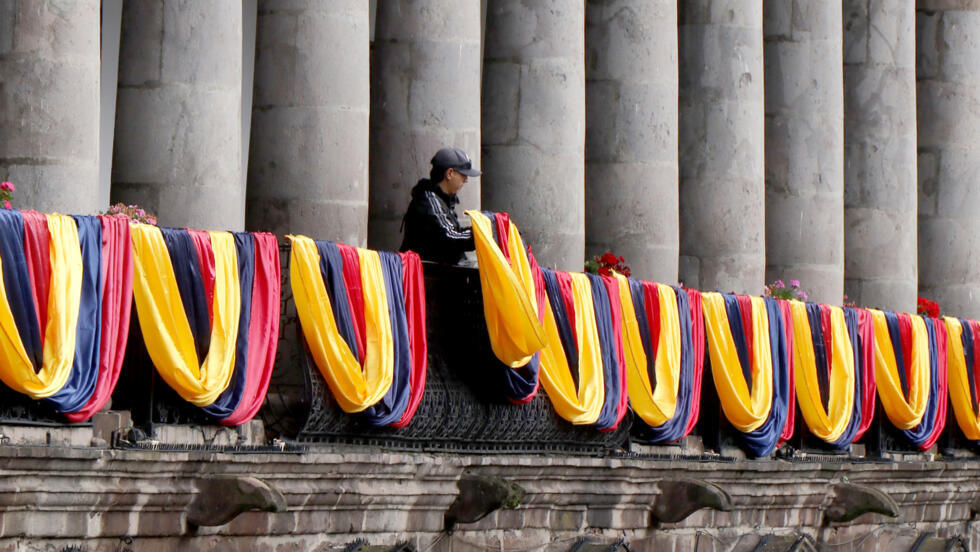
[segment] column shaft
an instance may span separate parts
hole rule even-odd
[[[12,181],[17,187],[12,205],[18,208],[32,208],[45,212],[92,213],[107,207],[99,202],[100,62],[100,3],[96,0],[81,0],[66,3],[53,0],[8,0],[0,4],[0,179]]]
[[[980,319],[980,264],[976,253],[980,247],[980,145],[977,138],[980,127],[980,72],[977,61],[980,57],[980,5],[976,2],[954,2],[939,0],[919,0],[917,15],[917,120],[918,124],[919,208],[919,295],[938,301],[944,313]]]
[[[252,127],[248,169],[246,226],[281,233],[298,233],[360,246],[367,242],[369,87],[369,17],[367,0],[331,0],[327,2],[282,3],[276,0],[262,0],[258,10]]]
[[[462,149],[470,156],[476,167],[480,167],[480,51],[481,29],[480,4],[478,0],[386,0],[379,3],[372,57],[371,117],[370,208],[369,237],[371,247],[381,249],[397,249],[401,242],[400,225],[410,199],[410,190],[420,178],[428,177],[431,157],[440,147],[453,146]],[[480,208],[480,177],[469,180],[459,194],[459,210]]]
[[[667,283],[677,282],[679,225],[678,215],[677,106],[677,0],[590,0],[586,6],[586,121],[586,254],[592,256],[609,250],[626,258],[635,276]]]
[[[764,0],[766,141],[766,235],[767,281],[798,279],[813,300],[832,304],[842,303],[844,277],[843,140],[842,3],[823,0]]]
[[[582,270],[584,258],[584,153],[585,131],[584,34],[584,3],[574,0],[489,0],[488,5],[484,68],[482,115],[483,133],[483,167],[482,198],[484,208],[509,212],[543,266],[555,266],[564,270]]]
[[[870,306],[905,312],[915,312],[917,285],[917,235],[915,63],[915,9],[913,3],[882,0],[844,0],[844,10],[845,186],[845,292],[849,299],[861,306]]]
[[[161,225],[236,230],[244,228],[241,137],[242,81],[242,6],[234,0],[199,2],[195,0],[135,0],[124,3],[111,200],[135,203],[157,214]]]
[[[760,294],[763,288],[765,264],[764,126],[762,6],[760,0],[692,0],[678,3],[680,99],[679,103],[680,227],[680,280],[689,286],[704,289]]]

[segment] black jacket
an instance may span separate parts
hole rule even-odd
[[[455,264],[464,258],[464,251],[473,251],[475,247],[471,227],[461,227],[454,206],[460,202],[456,195],[447,194],[436,184],[427,179],[422,179],[411,190],[412,199],[403,220],[405,234],[400,251],[415,251],[424,260],[444,263]]]

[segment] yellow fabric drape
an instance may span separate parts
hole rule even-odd
[[[595,423],[599,416],[604,402],[604,380],[602,360],[590,281],[585,274],[571,273],[571,278],[574,306],[576,314],[575,326],[578,354],[579,384],[577,392],[570,370],[550,303],[545,304],[545,328],[548,338],[547,344],[541,352],[540,363],[540,378],[556,411],[563,418],[576,425]]]
[[[644,422],[653,427],[659,427],[672,418],[676,410],[681,364],[680,323],[676,295],[670,286],[657,284],[659,301],[660,331],[655,362],[656,388],[651,384],[647,366],[648,361],[640,333],[637,317],[646,313],[636,313],[628,280],[617,272],[622,309],[623,327],[623,339],[630,403],[634,411]]]
[[[42,365],[37,373],[27,354],[11,312],[3,282],[0,277],[0,378],[8,387],[36,399],[50,397],[62,389],[70,375],[74,359],[77,325],[80,306],[82,279],[82,259],[77,227],[73,219],[65,215],[47,214],[51,270],[47,319],[42,356]],[[0,259],[0,267],[9,260]]]
[[[798,301],[791,301],[790,306],[793,318],[795,361],[795,380],[800,409],[811,433],[829,443],[838,440],[850,423],[854,405],[855,365],[852,344],[848,333],[843,310],[835,306],[830,307],[831,311],[832,350],[829,355],[831,366],[830,372],[828,410],[823,407],[820,393],[815,356],[806,305]]]
[[[138,317],[148,352],[159,374],[182,398],[198,406],[207,406],[214,402],[227,387],[233,375],[239,318],[241,310],[237,253],[233,235],[227,232],[209,232],[215,263],[213,314],[208,353],[202,364],[198,359],[193,338],[182,302],[170,257],[160,229],[151,225],[133,224],[131,231],[134,254],[134,277],[133,288]]]
[[[306,236],[288,236],[291,241],[290,277],[292,290],[303,333],[316,364],[342,409],[349,413],[361,412],[383,398],[392,384],[394,371],[394,353],[387,299],[380,257],[376,251],[358,248],[359,265],[362,277],[366,339],[366,349],[363,370],[358,359],[339,333],[333,313],[331,302],[320,269],[320,256],[314,241]]]
[[[928,335],[924,320],[919,315],[910,315],[912,324],[911,371],[908,401],[903,395],[898,370],[904,370],[904,366],[898,367],[890,337],[886,318],[883,311],[868,309],[872,314],[874,325],[876,362],[875,369],[878,394],[886,414],[891,422],[899,429],[912,429],[920,423],[927,407],[931,382],[929,359]]]
[[[973,366],[967,366],[962,340],[962,326],[960,321],[951,317],[943,317],[948,333],[947,349],[949,392],[955,416],[959,426],[968,440],[980,440],[980,417],[974,408],[970,390],[970,381],[968,375],[968,370],[972,370]]]
[[[751,297],[752,309],[752,384],[751,394],[745,381],[726,313],[724,297],[715,291],[702,294],[702,304],[713,378],[722,408],[727,418],[738,431],[750,432],[761,426],[769,416],[772,404],[773,388],[773,372],[768,322],[764,301],[761,297]]]
[[[497,358],[512,368],[525,366],[534,354],[545,347],[548,340],[544,326],[539,320],[534,280],[523,242],[515,225],[511,222],[508,240],[508,248],[511,253],[509,262],[495,242],[493,236],[492,221],[478,211],[470,210],[465,213],[471,217],[484,304],[484,309],[492,350]]]

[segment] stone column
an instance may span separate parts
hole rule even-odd
[[[952,2],[948,0],[919,0],[917,15],[917,85],[919,168],[919,294],[939,302],[944,313],[980,319],[980,261],[977,253],[980,247],[980,91],[980,5],[976,2]]]
[[[915,25],[915,8],[912,2],[894,2],[887,0],[844,0],[844,92],[846,117],[844,122],[845,186],[845,293],[855,304],[905,312],[915,312],[917,285],[916,165]]]
[[[678,249],[677,62],[677,0],[589,0],[586,5],[586,173],[586,254],[590,257],[608,250],[625,257],[635,277],[667,283],[677,282]]]
[[[843,297],[844,270],[843,141],[842,3],[825,0],[764,0],[766,145],[766,280],[799,280],[812,300],[839,305]]]
[[[96,0],[65,2],[53,0],[8,0],[0,3],[0,180],[9,180],[17,186],[12,204],[17,208],[33,208],[41,211],[91,214],[106,207],[99,200],[100,66],[100,2]]]
[[[375,249],[397,249],[401,243],[400,225],[410,198],[410,190],[420,178],[429,177],[431,157],[442,147],[454,146],[463,150],[471,157],[475,166],[480,167],[480,90],[481,68],[480,47],[481,27],[479,0],[385,0],[379,3],[372,57],[370,197],[369,244]],[[473,178],[460,190],[458,211],[480,208],[480,178]]]
[[[222,230],[240,230],[244,227],[241,136],[242,82],[242,5],[238,0],[216,0],[201,2],[194,0],[140,0],[124,2],[111,200],[137,204],[158,215],[160,225]]]
[[[585,134],[584,3],[576,0],[488,0],[484,68],[482,116],[483,129],[482,206],[488,210],[509,212],[542,266],[555,266],[560,269],[582,271],[584,257],[584,152]]]
[[[680,100],[679,105],[680,225],[680,281],[700,289],[762,294],[764,282],[765,259],[763,41],[761,0],[692,0],[678,3]]]
[[[247,225],[250,229],[302,234],[359,246],[366,246],[368,207],[369,50],[369,17],[367,0],[338,0],[285,3],[275,0],[261,0],[258,11],[252,129],[248,172]]]

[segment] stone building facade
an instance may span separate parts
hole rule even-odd
[[[7,0],[0,2],[0,178],[17,184],[15,207],[86,214],[104,210],[110,202],[140,203],[168,226],[297,233],[374,248],[397,248],[399,221],[413,183],[427,173],[429,156],[443,144],[464,148],[484,172],[461,193],[462,206],[510,212],[542,265],[580,271],[585,257],[610,250],[626,257],[637,277],[705,289],[761,294],[766,281],[799,279],[817,301],[914,311],[917,293],[938,300],[947,313],[980,319],[980,184],[980,37],[980,3],[970,0],[449,0]],[[0,550],[35,550],[39,538],[67,546],[86,538],[98,549],[343,549],[352,534],[371,533],[390,544],[407,537],[424,550],[571,549],[585,533],[609,545],[625,537],[644,550],[756,549],[768,533],[795,543],[824,542],[838,549],[909,549],[928,530],[980,542],[974,517],[980,506],[975,463],[943,463],[924,458],[888,465],[765,461],[736,463],[545,457],[397,454],[357,449],[280,456],[116,451],[83,447],[2,447],[0,482],[4,495]],[[195,477],[256,473],[273,478],[285,496],[287,514],[248,513],[221,529],[189,530],[185,510],[200,492]],[[529,493],[523,509],[502,511],[447,537],[443,516],[463,472],[513,476]],[[707,479],[725,488],[735,507],[665,523],[650,519],[651,506],[668,495],[662,479]],[[883,489],[897,498],[901,524],[880,532],[873,513],[848,526],[822,518],[846,480]]]
[[[817,301],[839,304],[845,294],[859,305],[912,312],[917,291],[938,300],[948,313],[980,318],[980,261],[973,253],[980,158],[975,152],[978,112],[972,86],[980,73],[974,29],[980,14],[972,2],[797,1],[727,0],[553,0],[315,1],[12,0],[0,6],[0,176],[19,185],[17,206],[86,213],[105,209],[109,200],[137,203],[156,213],[164,225],[294,232],[376,248],[397,248],[401,213],[433,150],[447,143],[464,148],[485,171],[462,191],[462,207],[510,211],[544,265],[579,271],[585,257],[609,250],[626,256],[638,277],[694,287],[760,294],[766,281],[798,279]]]

